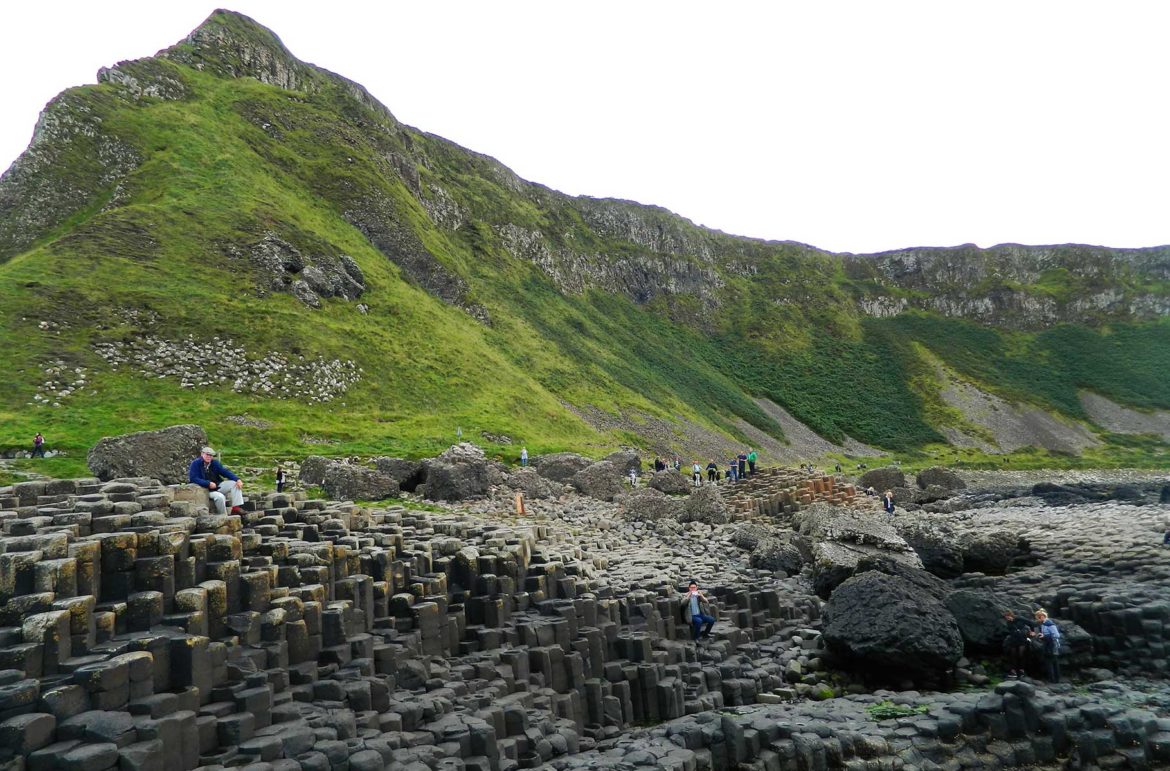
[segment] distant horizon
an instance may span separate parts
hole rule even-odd
[[[1161,181],[1170,176],[1170,149],[1160,135],[1170,110],[1160,98],[1160,32],[1170,20],[1170,8],[1147,1],[1104,12],[1091,3],[985,4],[974,10],[907,0],[872,7],[859,1],[827,8],[788,4],[758,9],[710,9],[697,3],[577,4],[451,2],[438,7],[366,6],[345,0],[331,4],[327,18],[311,3],[246,0],[231,7],[275,32],[295,56],[360,83],[403,123],[494,158],[526,180],[571,196],[626,200],[670,211],[704,228],[750,239],[800,243],[831,253],[868,254],[922,248],[1079,245],[1115,249],[1154,249],[1170,245]],[[94,83],[98,67],[147,56],[176,43],[208,17],[215,8],[185,0],[158,6],[139,0],[119,0],[100,6],[53,0],[0,11],[11,38],[0,47],[0,64],[19,75],[8,83],[7,119],[0,127],[0,168],[6,169],[27,148],[40,109],[63,89]]]

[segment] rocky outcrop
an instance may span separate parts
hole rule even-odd
[[[421,461],[408,460],[400,458],[379,457],[374,459],[374,466],[377,470],[394,478],[401,489],[410,492],[414,492],[418,486],[426,482],[426,465]]]
[[[681,501],[652,488],[637,488],[625,493],[619,494],[614,500],[618,504],[623,515],[628,520],[654,522],[662,520],[671,520],[678,521],[681,516],[683,505]]]
[[[625,472],[622,468],[612,462],[604,460],[592,464],[574,474],[569,482],[576,490],[585,495],[605,501],[611,501],[626,488]]]
[[[649,487],[670,495],[687,495],[691,490],[693,485],[691,480],[678,471],[670,468],[654,473],[647,483]]]
[[[306,458],[301,464],[299,471],[298,479],[301,484],[307,486],[318,486],[323,483],[327,469],[334,461],[323,456],[311,455]]]
[[[92,473],[103,481],[119,478],[136,477],[154,478],[166,484],[187,483],[189,465],[200,453],[201,448],[209,443],[207,435],[201,427],[194,425],[180,425],[153,431],[138,432],[120,436],[102,438],[87,454],[87,464]]]
[[[849,579],[836,588],[824,609],[824,639],[829,649],[840,658],[843,665],[863,670],[877,679],[889,681],[900,676],[936,678],[950,670],[963,654],[963,639],[956,621],[941,601],[904,578],[875,571],[867,571]]]
[[[931,467],[918,472],[915,480],[919,489],[926,490],[932,487],[937,487],[947,491],[954,491],[967,488],[966,484],[959,475],[948,469],[941,467]]]
[[[273,233],[268,233],[248,250],[247,258],[259,275],[261,290],[290,293],[310,307],[321,308],[322,300],[334,297],[355,300],[365,291],[364,275],[354,259],[348,255],[306,254],[290,243]]]
[[[1030,551],[1027,541],[1014,531],[1004,529],[964,533],[958,541],[963,553],[963,562],[965,570],[969,572],[979,572],[990,575],[1002,575],[1013,565],[1020,564],[1028,559]]]
[[[680,522],[700,522],[706,524],[726,524],[730,519],[729,511],[716,486],[707,484],[695,489],[685,501],[682,512],[679,517]]]
[[[510,488],[524,494],[527,498],[534,499],[553,498],[560,494],[564,486],[541,477],[533,468],[522,468],[512,471],[507,477],[506,484]]]
[[[953,591],[945,598],[945,605],[954,617],[962,634],[968,655],[985,654],[997,654],[1001,652],[1006,630],[1003,614],[1006,610],[1011,610],[1020,618],[1031,621],[1035,607],[1019,598],[997,594],[990,589],[968,588]]]
[[[853,575],[860,560],[866,557],[883,556],[913,568],[921,568],[922,564],[917,555],[899,535],[887,519],[874,513],[864,513],[817,502],[793,515],[793,527],[811,543],[809,558],[811,563],[813,586],[819,597],[828,598],[839,585]]]
[[[964,572],[964,553],[955,531],[944,522],[931,519],[909,519],[898,517],[893,522],[896,531],[917,554],[925,570],[943,579],[955,578]]]

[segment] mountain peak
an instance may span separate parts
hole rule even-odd
[[[264,83],[292,90],[306,90],[312,75],[311,68],[291,54],[275,33],[247,16],[230,10],[217,9],[180,43],[163,51],[158,55],[195,68],[230,77],[252,77]]]

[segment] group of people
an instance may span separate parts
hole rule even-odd
[[[713,458],[704,468],[697,459],[692,465],[692,480],[696,486],[701,485],[704,471],[708,482],[713,483],[720,481],[725,478],[731,482],[738,481],[756,473],[758,454],[754,449],[749,448],[729,460],[725,474],[721,469],[719,463]]]
[[[1003,647],[1009,658],[1009,668],[1008,677],[1013,679],[1025,676],[1027,663],[1030,655],[1038,661],[1045,677],[1050,682],[1060,682],[1059,657],[1062,645],[1062,636],[1058,625],[1051,619],[1042,607],[1034,612],[1034,623],[1016,616],[1012,610],[1005,610],[1003,614],[1006,630]]]

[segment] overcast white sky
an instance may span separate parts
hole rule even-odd
[[[803,241],[829,250],[861,252],[917,245],[1074,242],[1126,246],[1170,244],[1165,188],[1170,175],[1166,46],[1170,4],[1159,2],[823,2],[554,2],[385,2],[242,0],[230,6],[274,30],[296,56],[361,82],[402,121],[503,161],[523,177],[571,194],[624,198],[663,206],[706,226],[753,237]],[[63,88],[94,82],[98,67],[147,55],[179,41],[216,7],[186,0],[39,1],[0,5],[0,71],[4,71],[0,166],[5,169],[28,144],[39,109]]]

